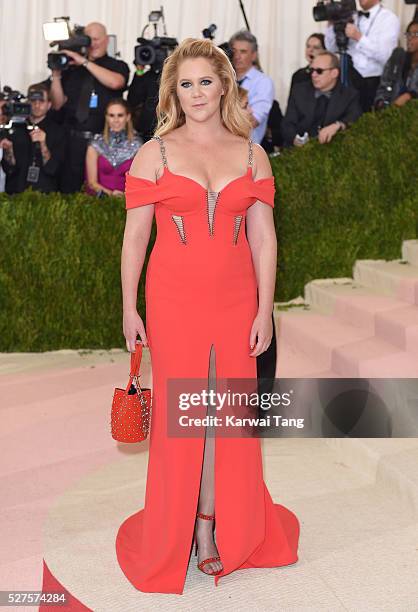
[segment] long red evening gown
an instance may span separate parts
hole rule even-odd
[[[163,140],[158,137],[165,169],[158,182],[126,175],[126,209],[155,203],[157,237],[149,260],[146,279],[147,333],[153,372],[153,401],[145,507],[125,520],[120,527],[116,539],[117,558],[121,568],[131,583],[140,591],[182,594],[189,560],[198,501],[205,437],[177,438],[167,437],[167,379],[172,378],[207,378],[210,350],[214,345],[217,377],[256,378],[256,359],[248,355],[250,330],[257,311],[257,282],[245,230],[246,209],[258,200],[274,207],[274,177],[254,180],[252,174],[252,144],[250,140],[247,172],[229,183],[219,192],[211,192],[190,178],[169,172]],[[215,586],[221,577],[239,569],[283,566],[296,563],[300,523],[292,512],[280,504],[274,504],[263,479],[260,438],[215,437],[215,495],[216,543],[224,569],[215,579]]]

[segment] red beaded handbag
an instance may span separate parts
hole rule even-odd
[[[118,441],[130,443],[139,442],[145,440],[148,436],[150,425],[151,397],[151,390],[148,388],[141,388],[139,381],[139,369],[141,361],[143,348],[142,343],[136,342],[135,352],[131,354],[131,362],[129,380],[126,389],[115,388],[113,398],[111,412],[111,428],[112,438]]]

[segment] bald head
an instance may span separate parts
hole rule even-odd
[[[97,59],[105,55],[107,51],[108,41],[108,37],[106,28],[103,24],[96,22],[91,22],[86,26],[84,30],[86,35],[88,35],[91,39],[91,46],[89,50],[89,59]]]

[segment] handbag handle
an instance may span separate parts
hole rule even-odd
[[[132,379],[136,378],[138,384],[139,369],[142,357],[142,353],[143,347],[142,343],[138,342],[135,346],[135,352],[131,353],[131,359],[129,380],[125,391],[127,394],[132,384]]]
[[[135,352],[131,354],[130,377],[138,376],[140,364],[141,363],[143,347],[142,343],[138,342],[137,342],[135,346]]]

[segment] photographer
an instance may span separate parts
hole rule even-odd
[[[10,194],[19,193],[30,187],[35,190],[46,193],[58,190],[58,176],[65,158],[65,134],[62,128],[49,118],[48,113],[51,107],[51,102],[48,88],[43,84],[30,86],[28,93],[31,111],[27,122],[15,128],[9,138],[3,138],[0,142],[0,146],[3,150],[2,166],[6,174],[6,192]]]
[[[84,32],[92,40],[86,57],[74,51],[66,50],[61,51],[71,58],[71,67],[65,71],[53,70],[51,78],[51,94],[54,111],[64,110],[64,123],[69,136],[68,141],[67,161],[62,180],[61,189],[65,194],[80,190],[84,177],[85,154],[88,142],[94,135],[102,132],[104,125],[104,112],[107,104],[113,97],[121,97],[125,89],[129,76],[129,67],[125,62],[112,58],[107,54],[108,38],[105,26],[99,23],[91,23],[84,28]]]
[[[134,127],[140,136],[144,141],[148,141],[153,135],[157,122],[156,108],[158,103],[160,74],[151,68],[145,72],[141,70],[137,70],[129,87],[127,100],[131,108],[134,109],[133,118]]]
[[[379,0],[360,0],[361,11],[357,12],[354,23],[346,23],[345,33],[349,40],[347,53],[351,56],[353,65],[351,83],[360,93],[360,102],[364,113],[372,109],[377,88],[385,65],[393,50],[397,46],[400,29],[400,23],[398,17],[391,11],[383,7]],[[325,36],[326,49],[337,53],[337,48],[333,23],[329,21]]]
[[[405,35],[407,39],[407,52],[401,47],[396,48],[393,52],[385,67],[376,95],[375,102],[376,111],[392,104],[399,107],[405,105],[409,100],[418,98],[418,21],[413,21],[408,26]]]
[[[320,53],[314,58],[310,67],[311,81],[298,83],[294,86],[289,102],[286,114],[282,123],[282,130],[284,145],[289,147],[293,145],[298,146],[305,143],[299,138],[303,135],[307,137],[317,137],[321,144],[330,142],[339,131],[345,129],[360,117],[362,112],[359,102],[359,93],[353,88],[343,86],[340,80],[339,57],[327,51]]]

